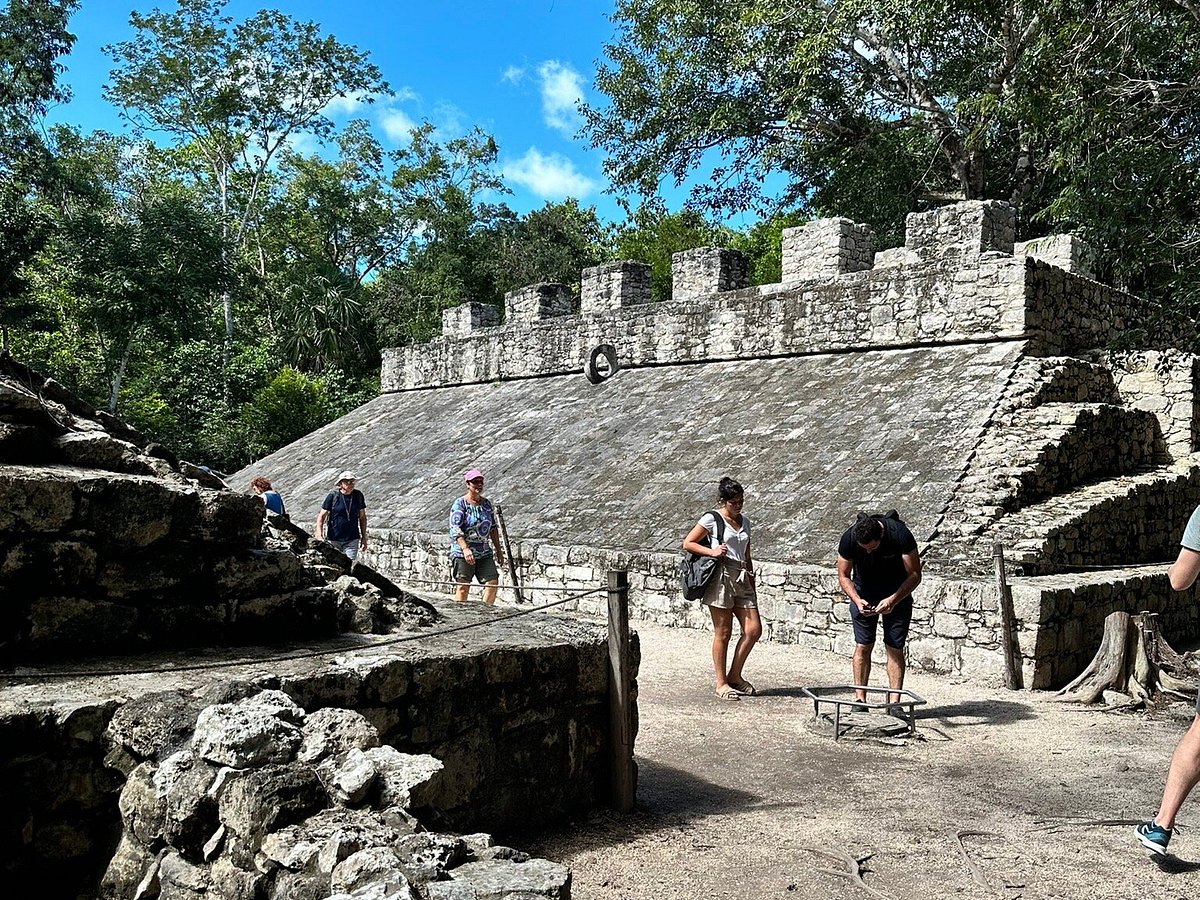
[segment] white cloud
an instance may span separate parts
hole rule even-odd
[[[558,200],[570,197],[581,198],[596,190],[598,186],[597,182],[578,172],[572,161],[559,154],[543,154],[532,146],[522,157],[503,163],[502,170],[505,178],[528,189],[543,199]]]
[[[574,136],[584,121],[577,108],[579,103],[583,100],[583,77],[569,66],[554,60],[547,60],[538,66],[538,75],[541,81],[541,90],[544,119],[547,125],[560,131],[569,136]]]
[[[356,91],[344,96],[336,97],[327,103],[323,111],[326,116],[335,117],[351,115],[367,104],[370,99],[370,93]]]
[[[514,84],[520,83],[524,78],[526,71],[524,67],[513,65],[509,65],[504,71],[501,76],[501,80],[507,82]]]
[[[452,103],[445,101],[440,101],[434,107],[432,114],[432,120],[444,139],[462,135],[466,133],[465,117],[462,111]]]
[[[397,107],[389,105],[380,108],[378,114],[378,122],[387,138],[395,144],[407,144],[411,139],[411,131],[417,125],[409,115]]]

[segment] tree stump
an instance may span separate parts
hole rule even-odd
[[[1094,658],[1080,675],[1057,693],[1058,697],[1091,705],[1102,698],[1105,691],[1114,691],[1132,698],[1131,702],[1144,704],[1161,691],[1190,699],[1195,695],[1194,675],[1183,656],[1174,650],[1160,631],[1157,613],[1143,612],[1135,616],[1125,612],[1115,612],[1106,617],[1101,644]]]

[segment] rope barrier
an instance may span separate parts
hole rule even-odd
[[[487,585],[472,581],[467,583],[472,587],[490,587],[505,590],[542,591],[551,591],[574,590],[563,585],[521,585],[507,584]],[[411,579],[391,579],[396,585],[402,587],[406,585],[427,585],[446,588],[454,588],[463,583],[443,580]]]
[[[1,676],[6,683],[74,678],[105,677],[213,670],[249,665],[256,665],[317,658],[336,654],[375,649],[412,641],[443,636],[514,619],[565,604],[593,594],[607,592],[607,586],[588,590],[535,607],[513,611],[493,619],[453,626],[427,632],[400,635],[364,645],[305,651],[296,653],[200,663],[121,670],[117,669],[72,670],[49,672],[36,672],[18,675],[6,673]]]

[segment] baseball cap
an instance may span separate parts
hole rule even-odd
[[[349,471],[343,471],[337,478],[335,483],[340,483],[343,481],[358,481],[354,473]]]
[[[481,471],[473,468],[473,469],[467,471],[464,476],[464,481],[470,482],[476,479],[481,479],[484,477]]]

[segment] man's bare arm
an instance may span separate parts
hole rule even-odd
[[[854,586],[851,576],[853,562],[838,555],[837,559],[837,569],[839,586],[850,601],[861,610],[865,605]]]
[[[319,540],[324,540],[324,526],[328,516],[328,511],[324,509],[321,509],[318,514],[315,526],[315,535]]]
[[[1187,547],[1181,547],[1177,560],[1168,568],[1168,577],[1172,588],[1177,591],[1182,591],[1191,587],[1200,575],[1200,553]]]

